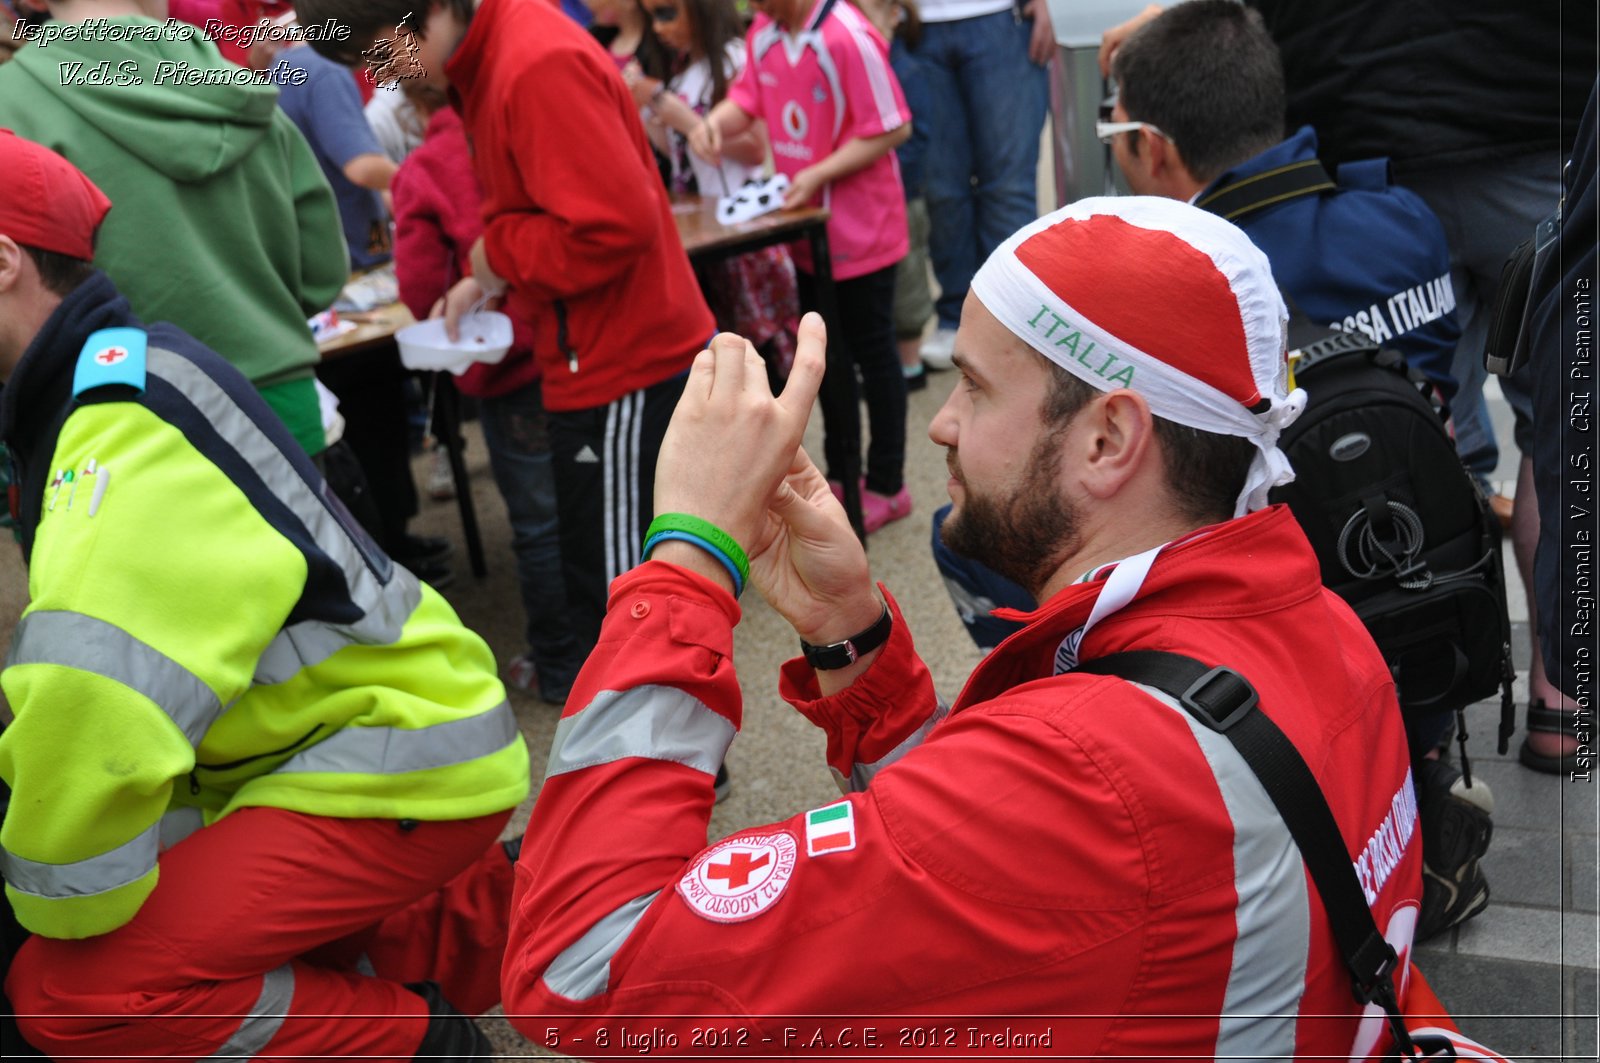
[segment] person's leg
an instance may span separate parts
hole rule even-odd
[[[923,333],[928,320],[933,314],[932,296],[928,280],[928,239],[929,221],[926,200],[920,195],[907,200],[909,247],[907,255],[895,268],[894,305],[894,322],[896,341],[902,372],[909,390],[917,390],[926,386],[926,376],[920,354]]]
[[[1483,483],[1492,477],[1500,456],[1482,391],[1486,378],[1482,357],[1502,266],[1514,248],[1532,235],[1534,227],[1555,208],[1561,194],[1561,161],[1554,151],[1454,168],[1405,173],[1398,181],[1421,197],[1441,220],[1450,250],[1457,318],[1462,328],[1451,370],[1460,387],[1451,407],[1458,450],[1469,471]]]
[[[835,280],[835,301],[839,322],[838,335],[829,334],[830,363],[842,353],[849,360],[842,364],[855,365],[854,340],[852,332],[844,323],[846,319],[844,307],[848,282]],[[822,469],[829,480],[838,481],[841,477],[840,471],[846,467],[845,452],[834,433],[824,432]],[[801,313],[819,311],[815,277],[803,270],[797,270],[797,283]],[[847,374],[852,396],[850,410],[859,410],[860,387],[856,372]]]
[[[1017,18],[1009,11],[963,21],[972,49],[983,56],[963,68],[964,93],[967,104],[976,180],[974,225],[976,265],[980,265],[1002,242],[1038,217],[1037,176],[1042,131],[1049,106],[1049,85],[1046,69],[1029,61],[1027,50],[1034,22]]]
[[[446,823],[382,820],[342,820],[264,808],[245,808],[193,834],[160,856],[160,882],[130,923],[108,934],[77,941],[31,937],[18,952],[6,985],[27,1038],[51,1056],[91,1059],[145,1057],[351,1057],[409,1062],[429,1032],[429,1003],[397,981],[329,963],[342,952],[354,959],[377,924],[429,895],[483,858],[495,841],[510,813]],[[479,918],[502,925],[482,936],[503,941],[508,910],[483,909]],[[470,962],[498,966],[498,956],[479,953]]]
[[[837,285],[841,323],[851,338],[851,355],[860,377],[862,394],[866,404],[870,436],[864,470],[867,490],[888,498],[898,495],[904,485],[907,392],[894,342],[893,313],[895,267],[890,266]]]
[[[563,569],[573,632],[585,657],[594,646],[603,620],[610,581],[639,564],[643,535],[651,519],[655,458],[686,376],[680,376],[628,394],[606,406],[589,410],[550,412],[549,420],[555,468]]]
[[[974,191],[972,183],[975,168],[970,123],[983,120],[983,114],[970,114],[963,84],[975,59],[963,38],[969,19],[924,24],[923,40],[916,53],[922,61],[932,116],[927,157],[927,199],[930,222],[929,249],[941,293],[936,303],[939,328],[953,330],[959,325],[961,308],[970,280],[978,266]]]
[[[410,467],[404,370],[392,345],[324,362],[318,368],[319,379],[340,399],[340,411],[345,421],[344,440],[355,454],[364,471],[381,523],[380,545],[403,564],[413,559],[406,556],[405,537],[407,522],[418,512],[418,499]]]
[[[605,610],[610,560],[614,552],[605,530],[606,469],[602,455],[606,453],[607,423],[613,414],[612,405],[588,410],[551,411],[548,416],[557,496],[560,549],[571,632],[584,656],[595,647]]]
[[[536,669],[538,694],[550,702],[561,704],[585,658],[569,623],[548,418],[536,382],[507,395],[482,399],[480,421],[494,479],[507,508],[523,606],[528,656]]]

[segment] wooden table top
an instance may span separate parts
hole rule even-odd
[[[827,221],[831,213],[824,207],[806,207],[790,211],[777,211],[740,223],[725,225],[716,219],[717,197],[674,196],[672,203],[674,218],[686,252],[692,257],[698,254],[737,247],[741,245],[777,242],[778,238],[788,236],[798,239],[810,228]]]
[[[357,322],[356,328],[319,344],[319,351],[323,358],[337,357],[370,347],[390,338],[401,329],[414,323],[415,319],[403,303],[397,302],[371,311],[340,313],[340,319]]]

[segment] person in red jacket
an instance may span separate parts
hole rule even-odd
[[[470,248],[470,275],[451,288],[443,311],[450,321],[483,296],[501,296],[508,316],[530,322],[554,457],[563,565],[571,624],[584,650],[597,640],[609,581],[637,564],[643,531],[648,526],[656,452],[694,354],[706,345],[715,328],[680,241],[632,95],[603,49],[549,0],[311,0],[295,5],[303,27],[333,22],[350,28],[348,39],[313,41],[312,46],[332,59],[359,65],[364,49],[393,38],[402,23],[415,37],[423,78],[450,89],[460,111],[483,192],[484,235]]]
[[[526,623],[527,650],[506,664],[507,681],[556,705],[563,704],[584,657],[569,621],[562,573],[555,486],[547,416],[542,404],[538,364],[532,356],[532,323],[513,317],[514,349],[500,363],[476,364],[454,380],[460,392],[480,399],[480,421],[493,475],[507,509]],[[404,91],[427,123],[424,141],[401,164],[391,185],[395,222],[394,262],[401,299],[418,319],[426,317],[467,271],[470,250],[483,234],[482,198],[463,124],[441,91],[419,82],[407,82]]]
[[[727,336],[698,358],[661,450],[656,485],[657,524],[690,534],[656,544],[648,561],[614,584],[605,631],[569,699],[521,851],[502,986],[506,1012],[526,1034],[567,1055],[637,1050],[715,1058],[736,1054],[967,1056],[1031,1054],[1063,1058],[1367,1058],[1389,1044],[1381,1016],[1356,1002],[1322,902],[1290,833],[1236,748],[1162,693],[1074,668],[1134,648],[1172,651],[1237,670],[1260,694],[1260,707],[1299,751],[1326,797],[1377,925],[1404,957],[1420,898],[1420,852],[1405,737],[1388,669],[1353,611],[1320,585],[1318,559],[1284,506],[1265,507],[1266,490],[1293,477],[1276,439],[1305,403],[1286,378],[1283,307],[1265,258],[1232,224],[1176,200],[1087,199],[1039,220],[1005,242],[974,279],[955,349],[961,379],[929,431],[947,451],[954,511],[944,533],[1030,590],[1043,605],[978,668],[946,714],[892,597],[873,588],[865,556],[822,475],[799,446],[823,364],[820,319],[808,315],[788,389],[774,400],[753,348]],[[705,845],[714,770],[742,722],[732,648],[743,552],[751,581],[801,637],[803,656],[783,666],[780,692],[823,732],[843,800]]]

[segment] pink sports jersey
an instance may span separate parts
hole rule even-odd
[[[885,41],[854,7],[839,0],[819,0],[804,28],[792,37],[765,15],[758,15],[746,39],[750,58],[728,95],[745,112],[766,119],[777,171],[792,176],[826,158],[848,140],[875,136],[894,130],[912,118],[888,61]],[[909,251],[903,187],[895,154],[891,151],[866,167],[824,187],[821,203],[832,211],[828,227],[834,277],[841,280],[862,276],[897,262]],[[793,248],[798,267],[813,271],[809,246],[803,241]]]

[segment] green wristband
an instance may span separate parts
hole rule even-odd
[[[679,513],[658,514],[649,526],[645,537],[647,541],[659,532],[680,531],[695,535],[715,545],[727,555],[738,569],[742,582],[747,583],[749,579],[749,562],[746,554],[734,538],[710,522],[695,516]]]

